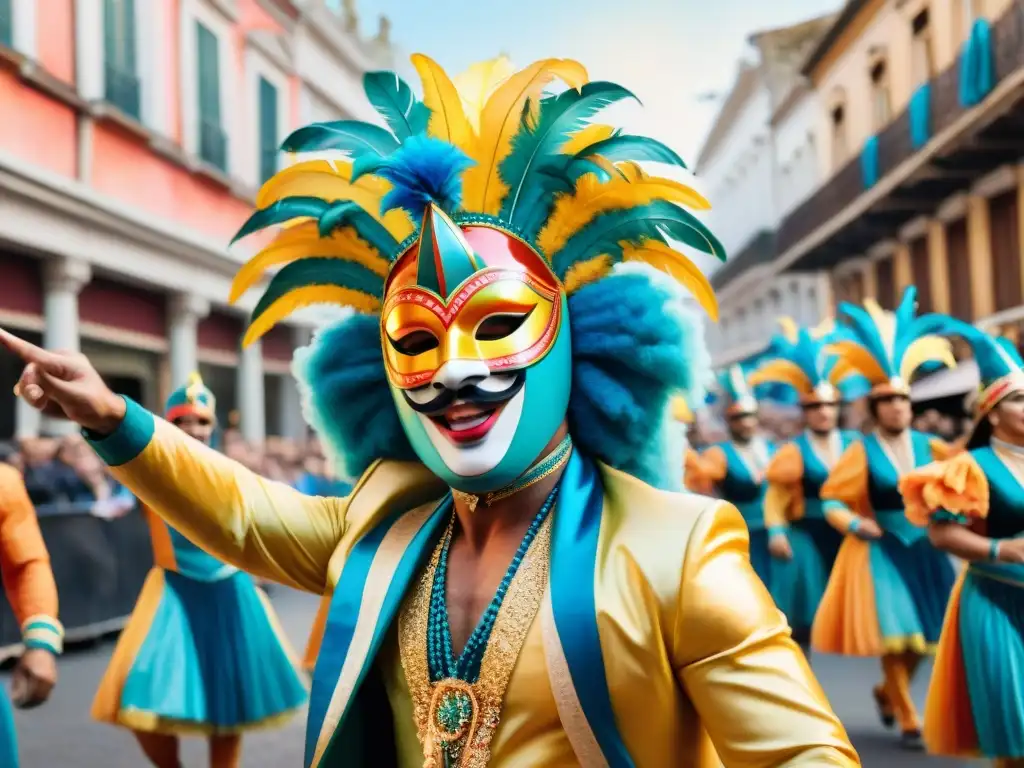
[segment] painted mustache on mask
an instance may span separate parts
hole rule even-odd
[[[438,384],[430,385],[440,390],[439,394],[434,398],[426,402],[418,402],[411,397],[408,391],[402,391],[408,405],[415,411],[427,415],[443,412],[456,401],[460,401],[478,405],[492,405],[502,403],[513,398],[525,384],[525,370],[516,371],[514,381],[506,388],[499,391],[491,391],[474,384],[468,384],[461,387],[457,390],[453,390]]]

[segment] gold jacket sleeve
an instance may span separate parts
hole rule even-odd
[[[723,763],[731,768],[765,768],[783,766],[860,766],[858,757],[798,646],[792,641],[787,623],[750,565],[748,533],[740,513],[729,503],[717,503],[702,512],[686,550],[674,636],[674,662],[679,680],[693,703]]]
[[[403,462],[378,462],[369,468],[346,498],[309,497],[282,483],[267,480],[198,441],[129,400],[125,419],[115,434],[102,438],[87,436],[101,457],[111,466],[112,474],[135,494],[141,502],[201,548],[224,561],[260,577],[319,594],[328,591],[342,564],[335,551],[348,552],[343,545],[346,532],[359,536],[380,510],[406,509],[424,502],[423,471]]]

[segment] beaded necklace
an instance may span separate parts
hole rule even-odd
[[[508,485],[495,491],[487,492],[481,496],[453,489],[452,493],[454,497],[466,503],[471,512],[475,511],[477,506],[481,501],[486,506],[511,496],[542,480],[563,465],[567,459],[572,448],[572,441],[570,436],[566,435],[552,451],[520,477]]]
[[[453,650],[445,594],[449,551],[456,518],[454,513],[416,590],[407,601],[399,621],[399,634],[402,662],[413,698],[418,734],[424,749],[424,768],[472,768],[488,765],[489,743],[497,727],[505,690],[530,625],[537,613],[546,586],[550,552],[550,514],[559,493],[557,484],[534,517],[491,601],[457,659]],[[545,475],[550,474],[548,458],[559,454],[554,470],[565,464],[570,454],[560,446],[536,466],[545,466]]]

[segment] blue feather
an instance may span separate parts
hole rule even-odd
[[[916,310],[916,297],[917,291],[915,286],[908,286],[905,290],[902,298],[895,312],[895,334],[893,359],[895,366],[898,368],[908,346],[918,336],[914,332],[914,326]]]
[[[897,375],[893,368],[893,362],[890,358],[876,324],[867,311],[858,306],[844,302],[839,307],[840,312],[846,316],[849,330],[854,340],[866,349],[879,364],[886,375],[890,377]]]
[[[671,397],[680,391],[699,393],[708,373],[708,361],[699,320],[685,309],[682,288],[645,265],[618,265],[610,276],[580,288],[568,300],[573,343],[572,393],[569,406],[570,431],[580,450],[661,489],[678,490],[682,452],[665,450],[671,444],[669,406]]]
[[[514,227],[530,236],[536,233],[553,203],[550,181],[538,175],[542,168],[554,158],[563,164],[571,158],[558,152],[574,133],[585,126],[589,118],[612,104],[635,96],[623,87],[609,82],[590,82],[580,90],[569,89],[555,96],[541,99],[535,125],[531,125],[529,103],[524,107],[521,128],[513,137],[511,151],[499,167],[499,174],[509,189],[502,206],[500,216]]]
[[[461,174],[474,163],[462,150],[445,141],[421,135],[415,135],[406,140],[398,150],[386,158],[375,158],[354,164],[352,177],[353,181],[363,174],[372,174],[391,182],[392,188],[382,200],[382,212],[398,208],[405,210],[417,221],[421,219],[425,209],[432,202],[450,214],[460,206],[462,194]]]
[[[400,143],[414,135],[425,132],[430,114],[429,109],[416,98],[410,86],[395,73],[388,71],[364,73],[363,82],[364,90],[370,103],[383,118]]]
[[[242,225],[231,241],[233,243],[251,234],[271,226],[279,225],[299,217],[310,217],[317,218],[326,212],[331,205],[320,198],[294,196],[281,199],[265,208],[256,210]]]
[[[383,295],[383,281],[380,276],[359,263],[331,257],[308,257],[291,263],[285,266],[274,275],[253,311],[251,322],[255,322],[275,301],[294,290],[308,286],[325,285],[335,285],[377,296]]]
[[[380,320],[374,316],[354,314],[320,331],[309,346],[296,351],[293,363],[293,372],[302,393],[307,420],[319,436],[338,473],[345,479],[355,480],[377,459],[416,460],[398,416],[387,380],[380,340]]]
[[[358,204],[351,201],[340,201],[330,204],[328,209],[319,217],[318,226],[321,237],[328,237],[333,231],[350,225],[360,237],[386,257],[393,258],[397,255],[399,244],[386,228]]]
[[[608,138],[597,142],[576,153],[574,161],[570,166],[570,175],[573,179],[588,172],[586,165],[578,162],[596,155],[610,162],[632,161],[637,162],[658,162],[686,169],[686,165],[680,156],[668,146],[653,138],[624,134],[616,134]]]
[[[386,156],[398,148],[399,142],[390,132],[379,126],[359,121],[342,120],[337,121],[314,123],[295,130],[284,141],[281,147],[283,151],[300,153],[333,150],[347,153],[354,158],[367,154],[378,156]]]
[[[570,238],[563,248],[550,256],[556,275],[563,280],[571,265],[604,253],[615,259],[621,258],[623,242],[638,244],[647,238],[665,242],[662,229],[672,238],[703,252],[725,259],[724,247],[705,225],[694,216],[675,204],[662,200],[657,200],[649,204],[602,213]]]

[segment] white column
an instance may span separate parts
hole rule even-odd
[[[76,67],[78,92],[87,100],[102,99],[104,94],[103,7],[103,0],[75,0],[74,16],[76,21],[75,38]]]
[[[248,442],[261,443],[265,437],[265,406],[264,375],[261,344],[256,342],[241,351],[239,360],[237,386],[238,406],[240,417],[240,428],[243,436]]]
[[[182,386],[187,382],[189,376],[198,369],[198,344],[197,331],[199,321],[209,313],[210,305],[206,300],[191,294],[177,294],[171,297],[169,304],[169,358],[172,389]]]
[[[141,84],[141,115],[143,123],[158,134],[166,136],[172,134],[168,122],[168,102],[166,69],[170,52],[168,46],[167,24],[173,17],[163,4],[152,2],[139,2],[134,4],[135,12],[138,72]]]
[[[44,266],[44,308],[45,328],[43,336],[44,347],[48,349],[74,351],[80,351],[78,296],[81,289],[91,278],[91,269],[88,263],[71,259],[61,258],[46,262]],[[71,422],[56,420],[46,424],[50,432],[66,434],[76,430]]]
[[[301,395],[294,377],[290,375],[283,375],[279,392],[279,401],[278,405],[281,415],[282,432],[283,436],[297,440],[303,440],[308,432],[302,408]],[[311,335],[309,329],[298,327],[292,328],[293,347],[298,348],[309,344]]]

